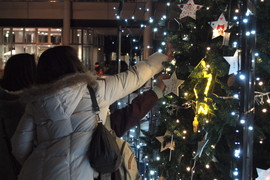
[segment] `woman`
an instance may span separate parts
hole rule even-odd
[[[20,119],[24,112],[25,106],[20,100],[19,96],[25,88],[29,88],[34,83],[36,74],[36,68],[35,59],[33,55],[28,54],[24,53],[15,55],[8,59],[4,70],[4,74],[3,78],[1,82],[0,93],[0,117],[1,121],[0,126],[0,164],[0,178],[7,180],[16,180],[20,169],[20,165],[16,161],[11,153],[11,145],[10,140],[16,129],[18,123]]]
[[[47,179],[54,180],[92,180],[98,176],[98,173],[92,169],[87,159],[86,154],[91,137],[96,124],[95,113],[92,108],[92,102],[87,87],[88,84],[95,89],[97,100],[100,107],[100,116],[103,121],[106,119],[110,104],[136,90],[154,75],[162,70],[162,61],[167,60],[167,56],[159,53],[157,53],[149,57],[148,61],[143,62],[123,73],[103,79],[96,80],[92,73],[85,73],[83,66],[77,57],[76,51],[72,48],[68,46],[58,46],[45,51],[40,57],[37,68],[37,81],[38,85],[29,90],[25,97],[29,97],[26,109],[15,134],[12,139],[13,152],[16,157],[23,165],[22,170],[19,176],[19,180],[43,180]]]

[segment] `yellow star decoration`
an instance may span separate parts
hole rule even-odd
[[[165,96],[170,93],[172,92],[173,93],[178,96],[179,96],[179,92],[178,87],[185,81],[177,79],[176,73],[175,72],[171,75],[170,79],[167,79],[163,80],[163,81],[166,86],[166,88],[164,92],[164,96]]]
[[[163,136],[159,136],[155,138],[161,143],[161,147],[160,152],[161,152],[167,149],[174,150],[175,146],[175,141],[173,141],[173,137],[171,133],[168,131],[167,130]],[[166,136],[169,137],[171,137],[171,142],[167,142],[165,146],[164,145],[164,141]]]

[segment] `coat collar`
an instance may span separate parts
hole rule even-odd
[[[24,100],[26,100],[33,99],[33,98],[47,95],[52,94],[66,87],[70,87],[75,86],[81,83],[85,83],[93,87],[94,89],[96,86],[96,76],[95,76],[90,72],[86,72],[88,73],[77,73],[70,75],[68,75],[54,82],[46,84],[38,85],[36,85],[29,89],[25,90],[25,91],[22,95]]]

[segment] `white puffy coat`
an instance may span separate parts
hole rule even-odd
[[[68,76],[53,83],[32,88],[28,92],[29,100],[24,114],[12,139],[13,153],[18,160],[24,165],[19,176],[19,180],[92,180],[99,175],[91,167],[87,159],[86,154],[95,124],[95,115],[92,109],[91,99],[86,85],[89,84],[95,89],[98,103],[100,107],[101,120],[105,120],[110,105],[117,100],[127,95],[140,87],[155,74],[162,70],[162,62],[168,57],[160,53],[156,53],[149,57],[147,61],[142,62],[126,72],[101,80],[97,80],[91,74],[87,73],[76,74]]]

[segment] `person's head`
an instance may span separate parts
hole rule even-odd
[[[1,83],[2,88],[3,88],[10,91],[16,91],[31,87],[35,82],[36,76],[36,66],[35,59],[34,55],[32,55],[25,53],[21,53],[23,54],[18,54],[13,56],[9,58],[5,66],[4,70],[4,74]]]
[[[52,82],[59,79],[64,76],[76,73],[80,73],[85,72],[85,68],[81,62],[78,58],[77,53],[75,49],[69,46],[58,46],[49,49],[43,52],[40,57],[38,62],[37,69],[37,83],[39,84],[43,84]]]

